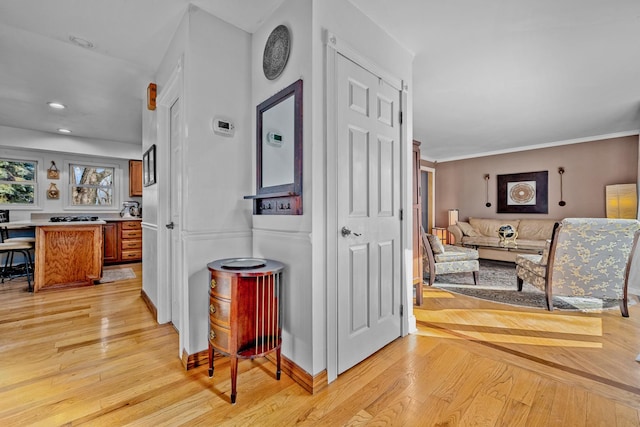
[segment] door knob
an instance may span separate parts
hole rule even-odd
[[[167,229],[174,229],[174,222],[171,222],[165,225]]]
[[[353,232],[348,228],[345,226],[343,226],[341,230],[341,233],[343,237],[346,237],[352,234],[355,236],[361,236],[361,234]]]

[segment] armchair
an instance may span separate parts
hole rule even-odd
[[[530,283],[545,292],[547,309],[553,311],[552,295],[575,296],[582,296],[620,300],[620,309],[623,317],[628,317],[628,296],[627,291],[631,261],[640,236],[640,222],[636,220],[595,218],[566,218],[555,226],[552,238],[542,255],[519,254],[516,259],[516,270],[518,291],[522,291],[523,281]]]
[[[427,273],[429,277],[429,286],[432,286],[437,275],[466,272],[472,272],[475,285],[478,281],[479,263],[479,255],[477,250],[465,247],[450,245],[443,245],[437,236],[428,234],[421,230],[421,234],[423,247],[423,278]],[[422,282],[417,285],[416,292],[416,305],[422,305],[422,291],[423,287]]]

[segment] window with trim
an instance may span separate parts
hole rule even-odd
[[[116,168],[76,164],[70,164],[69,167],[71,206],[100,206],[102,207],[113,206],[114,200],[114,192],[113,179]]]
[[[0,159],[0,205],[21,206],[36,206],[37,184],[37,161],[21,160]]]

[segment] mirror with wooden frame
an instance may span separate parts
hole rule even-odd
[[[254,206],[253,213],[257,215],[302,215],[302,209],[302,92],[303,84],[302,80],[298,80],[257,106],[257,128],[256,195],[244,197],[248,199],[254,199]]]

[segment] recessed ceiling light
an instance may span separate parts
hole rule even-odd
[[[64,109],[67,107],[63,104],[58,102],[48,102],[48,104],[51,108],[58,109]]]
[[[69,40],[73,43],[79,46],[84,48],[91,49],[95,46],[94,45],[93,43],[85,39],[70,35]]]
[[[64,128],[58,128],[57,131],[61,133],[71,133],[71,130]]]

